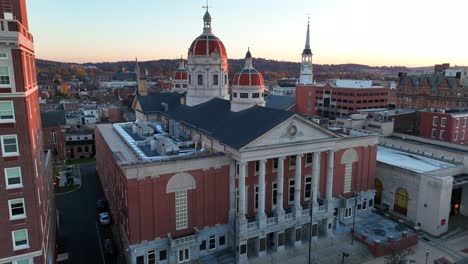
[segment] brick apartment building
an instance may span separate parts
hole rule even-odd
[[[357,110],[365,109],[386,108],[389,106],[389,88],[387,87],[373,85],[373,80],[334,80],[320,85],[316,84],[312,84],[308,85],[300,84],[296,87],[296,112],[303,115],[310,116],[318,115],[332,118],[338,116],[345,116],[357,112]]]
[[[43,136],[44,148],[51,150],[52,157],[54,161],[59,161],[67,159],[67,153],[65,145],[66,126],[66,122],[65,113],[63,110],[49,110],[47,111],[41,111],[41,119]]]
[[[467,124],[468,120],[468,110],[447,110],[443,111],[418,111],[419,136],[426,138],[434,139],[451,143],[460,144],[468,144],[468,129]]]
[[[32,35],[29,33],[25,0],[0,1],[0,140],[1,146],[0,169],[0,241],[0,263],[54,263],[55,257],[56,220],[54,194],[52,180],[51,155],[50,151],[44,153],[39,104],[39,97],[35,65],[35,59]]]

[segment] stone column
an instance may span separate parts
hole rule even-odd
[[[314,208],[315,210],[318,205],[317,203],[318,183],[318,179],[320,176],[320,152],[315,152],[313,153],[312,172],[312,199]]]
[[[296,212],[301,211],[302,209],[300,202],[301,202],[301,188],[302,168],[302,155],[296,155],[295,177],[294,200],[294,208]]]
[[[278,216],[278,220],[279,222],[283,220],[284,220],[284,216],[285,212],[283,206],[283,201],[284,181],[284,163],[285,157],[280,157],[278,158],[277,179],[277,202],[276,215]]]
[[[230,221],[235,221],[236,209],[236,190],[235,181],[236,165],[235,160],[231,160],[230,165],[230,175],[229,179],[230,193],[230,210],[229,208]]]
[[[334,160],[334,152],[333,150],[329,150],[328,153],[327,158],[328,156],[327,168],[327,172],[326,191],[326,198],[328,201],[332,200],[333,192],[333,188]]]
[[[258,193],[259,198],[257,212],[257,219],[259,222],[259,226],[261,227],[266,225],[265,203],[265,165],[266,161],[264,160],[260,160],[259,163],[259,173],[258,182],[259,186]]]
[[[239,179],[238,183],[239,193],[239,205],[238,203],[239,211],[238,215],[239,221],[239,222],[243,222],[246,220],[245,215],[247,211],[246,194],[245,178],[246,174],[246,165],[243,161],[238,164],[239,168]]]

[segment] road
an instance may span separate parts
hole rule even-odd
[[[104,255],[101,248],[100,243],[103,243],[105,239],[111,237],[111,232],[110,227],[104,227],[99,225],[97,216],[96,203],[97,200],[104,197],[100,183],[96,173],[95,163],[80,164],[82,183],[81,188],[71,193],[56,196],[56,204],[59,215],[59,244],[63,251],[68,252],[69,260],[67,263],[75,264],[90,263],[116,263],[108,257]]]

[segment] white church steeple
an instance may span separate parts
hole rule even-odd
[[[309,21],[307,27],[306,40],[305,47],[302,54],[301,70],[300,75],[299,83],[301,84],[308,85],[313,84],[313,72],[312,57],[313,55],[310,46],[310,23]]]

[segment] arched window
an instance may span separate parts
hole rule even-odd
[[[353,163],[358,161],[358,157],[357,152],[353,149],[347,149],[343,154],[342,158],[341,159],[341,164],[344,164],[345,168],[344,175],[344,193],[348,193],[351,192],[352,176],[352,165]]]
[[[375,198],[375,204],[380,205],[382,201],[382,191],[383,187],[382,182],[378,179],[376,177],[375,182],[375,191],[376,189]]]
[[[196,188],[196,182],[194,178],[190,174],[186,173],[178,173],[170,178],[167,184],[166,189],[166,193],[175,193],[175,202],[176,230],[179,230],[188,228],[188,201],[187,190],[194,189]]]
[[[395,211],[406,216],[407,214],[408,201],[409,199],[408,192],[403,188],[398,188],[395,193],[394,210]]]

